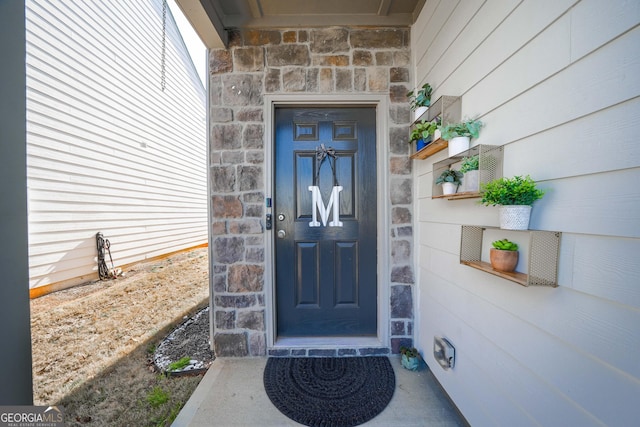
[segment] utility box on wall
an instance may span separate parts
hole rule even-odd
[[[441,367],[445,370],[452,369],[455,364],[455,349],[452,345],[446,338],[440,337],[434,337],[434,341],[433,350],[434,357]]]

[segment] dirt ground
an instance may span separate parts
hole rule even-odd
[[[187,317],[208,304],[208,265],[207,248],[200,248],[157,261],[139,264],[126,270],[125,276],[114,280],[100,281],[47,295],[31,301],[32,344],[34,387],[34,405],[58,404],[64,406],[67,425],[168,425],[191,394],[202,377],[166,378],[154,371],[149,361],[157,344],[175,327]]]

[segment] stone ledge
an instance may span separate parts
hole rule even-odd
[[[392,350],[388,347],[368,347],[364,348],[346,348],[328,349],[306,348],[299,348],[269,349],[266,354],[270,357],[346,357],[369,356],[380,356],[389,355]]]

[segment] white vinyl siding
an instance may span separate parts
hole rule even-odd
[[[497,208],[480,206],[477,199],[451,201],[431,199],[432,163],[446,158],[446,150],[423,161],[414,161],[418,277],[417,296],[417,344],[431,369],[471,425],[618,426],[636,425],[640,414],[640,189],[640,144],[640,2],[595,0],[471,0],[449,1],[427,0],[411,32],[415,88],[428,81],[434,88],[434,99],[441,95],[462,95],[462,115],[481,118],[486,124],[475,143],[504,145],[504,176],[531,175],[548,194],[534,205],[530,228],[562,232],[558,288],[528,288],[459,264],[461,224],[498,226]],[[457,349],[455,369],[443,372],[432,356],[433,336],[447,336]]]
[[[51,2],[40,0],[27,0],[27,119],[30,273],[30,288],[61,282],[85,279],[97,275],[95,234],[100,231],[109,239],[115,264],[122,265],[207,243],[207,206],[205,93],[169,10],[166,18],[165,90],[161,90],[162,38],[162,1],[113,1]]]

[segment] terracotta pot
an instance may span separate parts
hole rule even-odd
[[[490,250],[490,262],[494,270],[506,272],[513,272],[515,269],[518,262],[519,253],[516,251],[501,250],[492,248]]]

